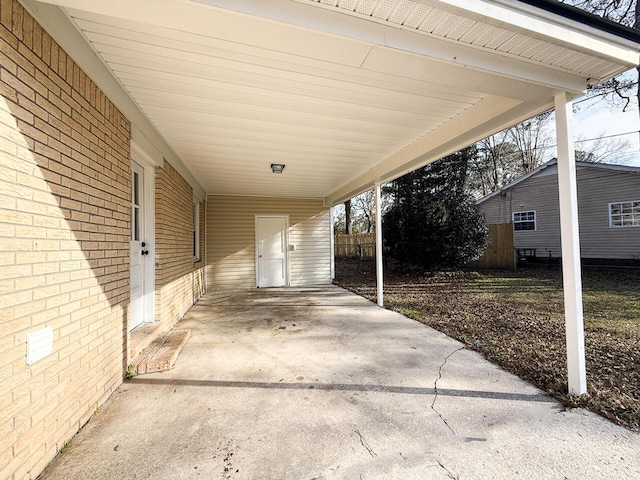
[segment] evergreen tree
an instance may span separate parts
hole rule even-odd
[[[484,251],[487,241],[486,227],[482,216],[471,200],[466,190],[468,166],[478,153],[476,147],[472,146],[404,176],[394,181],[386,188],[392,197],[392,204],[384,217],[384,231],[385,249],[389,255],[402,263],[417,265],[427,269],[459,266],[479,257]]]

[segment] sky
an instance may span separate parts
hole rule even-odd
[[[588,146],[594,142],[581,141],[595,138],[608,136],[612,139],[625,141],[629,144],[621,151],[613,156],[601,160],[606,163],[614,163],[640,167],[640,146],[639,141],[640,121],[638,113],[638,106],[635,100],[627,107],[627,111],[623,113],[621,105],[615,106],[605,99],[575,99],[574,104],[574,137],[576,149],[589,150]]]
[[[602,161],[606,163],[616,163],[640,167],[640,152],[639,137],[640,123],[637,104],[630,107],[627,112],[622,112],[621,108],[617,108],[612,111],[611,107],[604,102],[599,102],[587,108],[574,113],[574,138],[576,142],[576,149],[582,149],[581,146],[588,146],[591,142],[581,142],[580,139],[588,139],[608,136],[628,142],[628,146],[618,153]]]

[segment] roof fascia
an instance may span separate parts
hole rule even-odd
[[[619,165],[604,163],[600,163],[586,162],[580,161],[575,164],[580,167],[592,168],[622,172],[629,173],[633,173],[640,174],[640,167],[629,166],[625,165]]]
[[[475,204],[479,205],[494,197],[502,192],[507,190],[528,179],[549,167],[553,166],[557,164],[557,159],[553,159],[547,162],[546,162],[530,172],[514,180],[508,184],[489,194],[477,200]],[[636,167],[623,165],[616,165],[612,164],[577,161],[575,166],[582,168],[593,168],[605,170],[610,170],[619,172],[640,174],[640,167]]]
[[[516,0],[412,0],[418,3],[445,10],[463,16],[469,17],[488,24],[503,28],[508,25],[514,30],[534,38],[562,45],[581,52],[608,59],[632,68],[640,63],[639,43],[550,12],[544,9],[532,6]]]
[[[557,164],[557,159],[553,159],[549,161],[544,163],[535,169],[505,185],[497,190],[476,201],[476,205],[479,205],[505,191],[528,179],[549,167]]]
[[[591,13],[569,4],[560,2],[556,0],[517,0],[523,3],[542,9],[585,25],[591,26],[599,30],[624,38],[633,42],[640,43],[640,31],[634,29],[630,27],[599,16]]]

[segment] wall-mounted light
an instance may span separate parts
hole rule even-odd
[[[276,164],[272,163],[270,167],[271,167],[272,172],[275,173],[279,174],[283,173],[284,167],[285,169],[285,164]]]

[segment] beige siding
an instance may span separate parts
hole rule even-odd
[[[640,174],[610,170],[592,167],[579,167],[577,171],[581,245],[581,257],[586,258],[623,259],[640,259],[640,227],[615,228],[609,228],[608,204],[612,202],[640,200]],[[557,171],[555,167],[550,167],[539,174],[527,179],[501,194],[494,196],[479,206],[485,216],[487,223],[505,223],[511,220],[512,212],[536,210],[537,231],[525,231],[515,232],[515,248],[536,248],[538,257],[561,257],[560,222],[558,200]]]
[[[260,214],[278,214],[289,215],[289,243],[295,245],[295,251],[289,252],[290,285],[294,286],[330,283],[330,227],[329,209],[323,206],[322,200],[246,197],[222,196],[209,196],[207,203],[207,280],[208,288],[230,288],[241,287],[250,288],[256,286],[255,271],[255,215]]]

